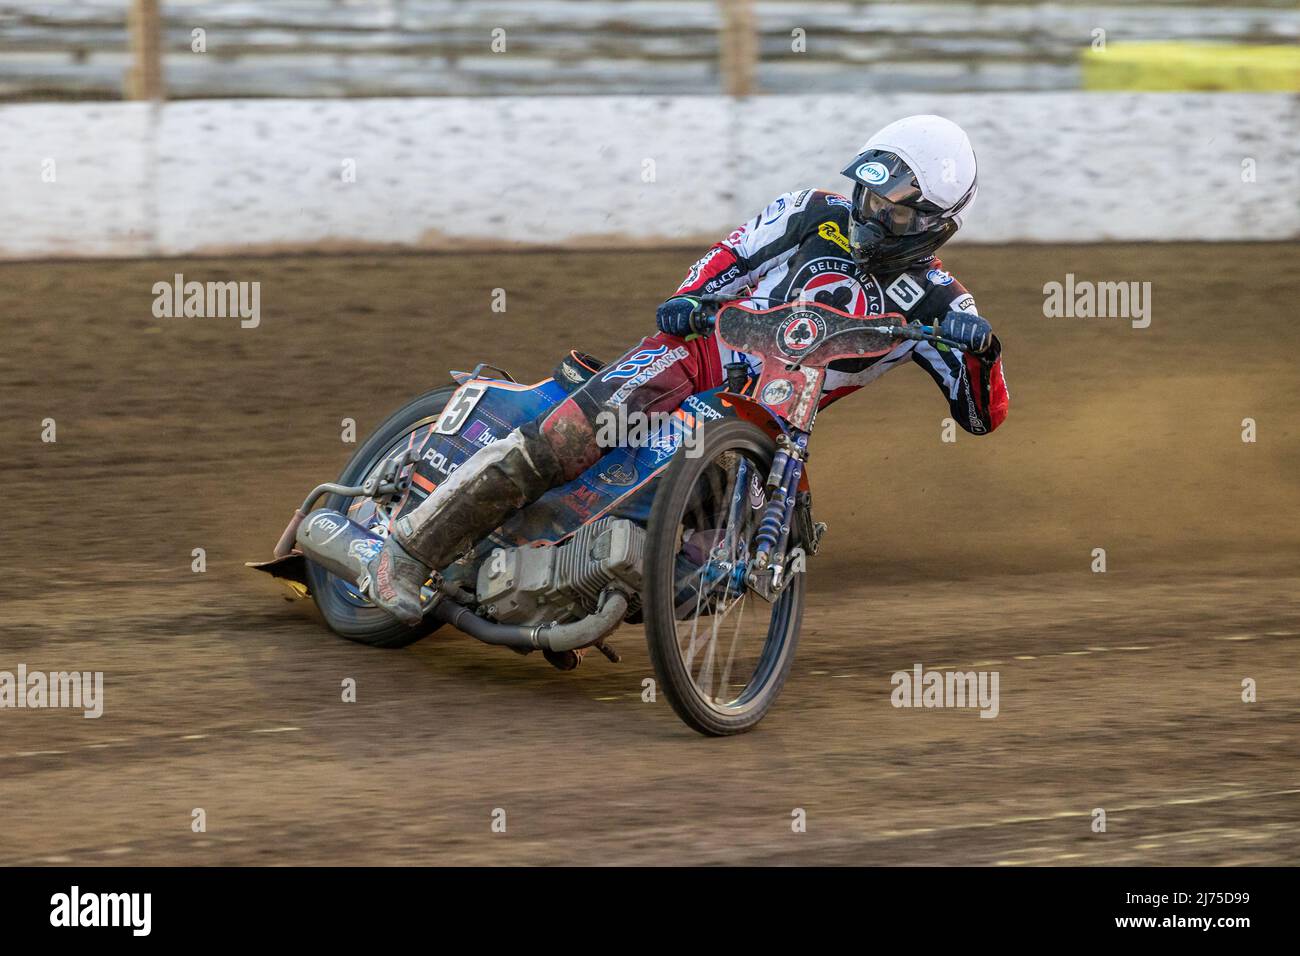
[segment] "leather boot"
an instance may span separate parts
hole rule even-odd
[[[461,466],[412,512],[398,520],[384,548],[372,562],[370,600],[410,625],[419,624],[419,588],[432,572],[443,570],[519,509],[535,500],[562,480],[562,469],[550,444],[532,427],[524,426],[478,452]],[[386,584],[379,577],[387,569]],[[420,565],[412,569],[407,561]]]

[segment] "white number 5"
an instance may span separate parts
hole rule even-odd
[[[487,389],[487,386],[480,384],[466,384],[454,393],[441,415],[435,427],[435,432],[439,434],[455,434],[464,424],[469,415]]]

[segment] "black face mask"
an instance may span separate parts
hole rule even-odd
[[[885,273],[901,271],[914,263],[930,258],[957,230],[956,222],[944,220],[922,232],[914,234],[894,235],[878,221],[863,223],[854,218],[850,225],[849,240],[851,253],[855,261],[864,271]]]

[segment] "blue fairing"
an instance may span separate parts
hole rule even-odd
[[[665,467],[695,421],[706,422],[734,415],[730,408],[719,401],[716,390],[689,397],[676,415],[638,447],[616,447],[575,480],[556,487],[506,521],[491,538],[515,545],[532,541],[559,541],[587,522],[608,513],[646,523],[653,501],[654,479]],[[411,495],[401,511],[409,511],[426,498],[432,487],[442,482],[477,451],[562,401],[568,393],[551,379],[531,386],[478,378],[472,383],[488,387],[454,435],[435,434],[431,425],[414,437],[422,457]]]

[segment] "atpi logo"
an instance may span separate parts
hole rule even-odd
[[[763,387],[760,398],[763,403],[772,406],[780,405],[786,402],[791,396],[794,390],[790,382],[784,379],[774,379]]]
[[[868,162],[860,165],[855,171],[858,178],[869,185],[879,185],[884,183],[889,177],[888,169],[884,164],[877,162]]]
[[[320,537],[324,536],[324,540],[318,543],[324,544],[329,542],[342,533],[346,526],[345,521],[337,514],[322,510],[312,515],[308,522],[306,531],[308,536]]]

